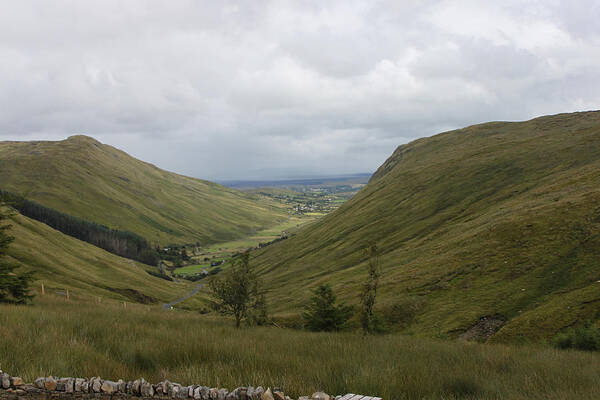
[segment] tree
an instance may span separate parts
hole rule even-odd
[[[212,307],[219,312],[225,314],[233,315],[236,322],[236,327],[240,327],[242,320],[248,317],[249,312],[253,307],[259,294],[259,287],[258,278],[250,266],[249,259],[249,254],[247,251],[235,260],[234,264],[209,282],[209,286],[213,300]]]
[[[307,328],[314,331],[339,331],[351,317],[353,307],[342,304],[336,305],[336,297],[330,285],[325,284],[319,286],[313,291],[313,295],[310,302],[306,307],[303,317]]]
[[[9,214],[5,213],[1,210],[2,206],[0,202],[0,301],[21,304],[26,302],[33,297],[29,292],[29,286],[33,278],[33,272],[26,272],[18,274],[13,271],[17,268],[17,265],[2,260],[2,257],[6,255],[7,248],[14,239],[14,237],[8,235],[7,232],[11,225],[1,225],[4,219],[8,218]]]
[[[374,308],[380,275],[380,261],[379,252],[376,243],[372,243],[366,248],[365,252],[368,258],[367,270],[368,274],[367,279],[363,285],[360,296],[361,312],[360,320],[363,332],[365,335],[373,332],[377,330],[376,323],[376,319],[374,315]]]

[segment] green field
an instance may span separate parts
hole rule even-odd
[[[359,288],[366,275],[364,249],[369,242],[376,242],[381,250],[382,275],[377,308],[394,329],[408,334],[454,338],[475,324],[483,316],[496,316],[508,323],[492,337],[493,341],[527,342],[547,339],[566,327],[588,320],[597,321],[600,310],[600,125],[600,112],[585,112],[544,117],[524,122],[493,122],[444,133],[400,146],[372,177],[368,185],[337,210],[298,232],[294,237],[253,253],[252,263],[257,266],[267,287],[273,311],[281,317],[296,319],[315,285],[329,282],[342,300],[357,305]]]
[[[227,241],[248,236],[253,229],[258,230],[273,226],[278,219],[287,218],[287,210],[269,197],[236,191],[211,182],[184,176],[162,170],[153,165],[140,161],[117,149],[85,136],[73,136],[66,140],[57,142],[0,142],[0,189],[20,194],[43,205],[116,229],[134,232],[151,242],[163,245],[195,243],[206,244]]]
[[[146,271],[156,269],[134,261],[120,257],[94,246],[61,233],[41,223],[17,214],[12,217],[10,235],[16,238],[8,249],[8,260],[20,265],[26,270],[34,270],[36,281],[34,285],[34,292],[39,293],[43,283],[48,294],[66,293],[68,289],[72,300],[80,300],[107,301],[111,299],[120,301],[155,304],[166,303],[176,299],[189,292],[194,285],[190,282],[172,282],[149,275]],[[205,305],[199,295],[186,300],[186,307],[199,308]]]
[[[351,333],[313,333],[274,328],[233,328],[233,322],[183,311],[164,311],[154,306],[130,305],[125,309],[117,302],[99,305],[90,300],[68,301],[54,296],[37,297],[34,306],[0,305],[0,368],[31,381],[39,376],[101,376],[106,379],[131,380],[144,377],[154,383],[166,379],[184,384],[198,384],[231,389],[244,385],[279,387],[294,398],[320,390],[333,394],[358,393],[377,395],[387,399],[595,399],[600,398],[600,355],[532,346],[483,345],[470,343],[432,340],[399,335],[364,337]]]

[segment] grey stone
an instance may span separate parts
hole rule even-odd
[[[216,400],[218,395],[218,392],[216,388],[211,388],[209,392],[209,398],[213,400]],[[243,388],[243,393],[241,397],[243,399],[245,399],[245,388]]]
[[[188,397],[189,389],[188,387],[182,387],[184,386],[180,387],[178,394],[177,392],[177,397],[181,399],[185,399]]]
[[[85,380],[81,378],[75,378],[74,387],[74,391],[76,392],[80,392],[82,391],[82,387],[83,383]]]
[[[132,383],[132,381],[128,381],[126,385],[126,393],[128,394],[132,394],[133,381]]]
[[[254,399],[256,399],[260,400],[262,395],[264,392],[264,390],[262,386],[260,386],[256,388],[255,391]]]
[[[297,400],[310,400],[308,396],[302,396]]]
[[[167,393],[169,397],[174,398],[178,397],[179,392],[181,389],[181,385],[180,385],[176,383],[169,383],[168,389],[168,393]]]
[[[58,391],[62,391],[68,393],[73,393],[74,391],[74,379],[72,378],[61,378],[57,380],[57,385],[56,390]]]
[[[152,384],[148,382],[144,381],[143,382],[141,385],[140,392],[143,397],[153,397],[154,395],[154,389]]]
[[[209,400],[209,398],[210,388],[203,386],[202,386],[200,390],[201,394],[201,396],[202,400]]]
[[[342,396],[341,395],[337,395],[336,397],[335,395],[335,400],[338,400],[342,398]]]
[[[196,386],[193,391],[193,398],[196,400],[201,400],[202,396],[201,393],[201,386]]]
[[[88,381],[84,379],[84,380],[81,385],[81,391],[84,393],[88,393],[90,388],[89,381]]]
[[[120,379],[117,382],[118,392],[122,393],[126,393],[126,389],[127,383]]]
[[[250,386],[247,389],[246,393],[246,397],[249,399],[255,399],[255,391],[254,387]]]
[[[225,400],[228,394],[228,391],[225,389],[219,389],[217,399],[220,400]]]
[[[9,389],[10,387],[10,378],[9,374],[5,373],[2,373],[0,377],[1,383],[0,381],[1,385],[0,386],[5,389]]]
[[[316,392],[312,394],[311,399],[312,400],[330,400],[330,396],[327,394],[323,392]]]
[[[112,394],[117,392],[118,391],[118,387],[117,383],[109,380],[105,380],[104,382],[103,380],[101,387],[101,391],[108,394]]]
[[[39,377],[34,381],[34,385],[39,389],[45,389],[45,385],[44,384],[45,378],[43,377]]]
[[[261,394],[261,400],[274,400],[274,397],[272,392],[270,388],[268,388],[265,392]]]
[[[140,392],[141,383],[143,379],[137,379],[132,382],[132,383],[131,393],[139,396]]]
[[[96,393],[100,393],[102,389],[102,382],[101,378],[95,378],[93,382],[94,383],[91,383],[92,392]]]

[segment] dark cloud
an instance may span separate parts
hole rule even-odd
[[[229,1],[70,1],[19,1],[4,6],[0,22],[0,140],[61,139],[76,133],[87,134],[164,168],[208,179],[281,177],[286,174],[331,174],[374,170],[400,143],[448,129],[490,120],[520,120],[543,114],[600,108],[600,56],[600,8],[596,1],[483,2],[479,1],[335,1],[329,2]]]

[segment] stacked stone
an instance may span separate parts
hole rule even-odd
[[[9,398],[2,393],[14,393],[18,395],[51,392],[78,394],[106,395],[119,397],[129,397],[192,400],[293,400],[278,388],[272,389],[260,387],[239,387],[230,392],[226,389],[220,388],[213,388],[197,385],[185,386],[166,380],[153,385],[142,378],[126,382],[122,380],[115,381],[104,380],[99,377],[93,377],[89,379],[68,377],[64,378],[52,377],[41,377],[36,379],[33,384],[27,384],[19,377],[12,377],[8,374],[0,371],[0,399]],[[340,396],[332,397],[322,392],[318,392],[310,396],[302,396],[298,400],[339,400]]]

